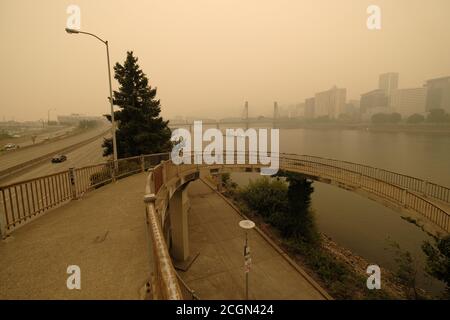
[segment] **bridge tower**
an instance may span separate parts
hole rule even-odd
[[[278,120],[279,116],[279,111],[278,104],[275,100],[274,104],[273,115],[273,128],[277,127],[276,126],[276,121]]]
[[[245,104],[243,114],[243,120],[245,121],[246,129],[250,128],[249,127],[248,106],[248,101],[246,101]]]

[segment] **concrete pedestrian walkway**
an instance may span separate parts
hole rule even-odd
[[[145,284],[150,278],[150,260],[143,199],[146,174],[138,174],[85,194],[82,199],[73,201],[49,212],[15,231],[6,240],[0,241],[0,299],[142,299]],[[68,290],[66,283],[68,277],[67,270],[68,265],[78,265],[81,270],[81,290]]]
[[[190,288],[196,292],[200,299],[245,299],[244,247],[245,232],[238,225],[239,221],[243,219],[238,212],[219,195],[202,181],[198,180],[189,185],[189,194],[191,206],[189,214],[189,229],[190,249],[191,253],[200,253],[187,272],[178,272]],[[249,245],[251,249],[252,266],[249,276],[249,299],[325,299],[323,293],[313,284],[311,279],[298,271],[267,241],[256,230],[250,230],[249,235]]]

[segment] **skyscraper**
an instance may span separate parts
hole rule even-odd
[[[315,96],[315,117],[327,116],[331,119],[336,119],[340,114],[345,112],[346,92],[346,88],[338,88],[335,86],[329,90],[317,93]]]
[[[379,78],[379,89],[383,90],[386,95],[389,96],[391,95],[392,91],[397,89],[398,87],[399,74],[397,73],[389,72],[391,73],[385,73],[380,75]]]
[[[425,87],[427,88],[426,111],[429,111],[433,109],[444,109],[448,113],[450,113],[450,77],[443,77],[441,78],[431,79],[426,82]]]
[[[307,98],[305,101],[305,109],[304,114],[305,118],[310,119],[314,118],[315,116],[315,98],[313,97],[311,98]]]
[[[414,88],[398,89],[393,91],[390,97],[389,101],[389,105],[394,111],[399,113],[403,116],[409,116],[415,113],[421,114],[425,112],[425,108],[427,89],[423,87],[419,88]]]

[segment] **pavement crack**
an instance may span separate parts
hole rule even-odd
[[[106,238],[109,232],[109,230],[107,230],[103,235],[99,236],[98,236],[94,239],[94,243],[99,243],[103,242]]]

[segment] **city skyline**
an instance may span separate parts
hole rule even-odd
[[[378,74],[394,70],[402,75],[401,87],[420,87],[424,80],[450,75],[450,45],[439,36],[442,29],[450,29],[450,23],[444,14],[450,10],[450,2],[443,0],[435,0],[424,5],[422,1],[376,1],[382,11],[382,26],[380,30],[369,30],[366,25],[368,1],[348,1],[344,3],[322,0],[308,3],[262,1],[228,1],[167,4],[161,1],[141,2],[131,6],[124,1],[91,3],[87,1],[76,2],[81,11],[81,29],[98,35],[110,42],[111,63],[123,62],[127,50],[134,51],[152,86],[158,88],[158,96],[162,103],[162,116],[169,118],[188,110],[192,114],[220,117],[238,113],[244,102],[248,100],[258,114],[269,114],[274,100],[281,105],[303,100],[321,90],[326,90],[334,86],[347,89],[347,98],[358,99],[360,94],[376,86]],[[2,72],[0,92],[3,98],[1,118],[24,120],[46,118],[47,109],[56,108],[55,114],[79,113],[93,115],[108,113],[108,89],[104,50],[93,38],[65,34],[68,2],[2,1],[0,33],[7,49],[0,53]],[[117,89],[117,83],[113,79],[113,89]]]
[[[331,118],[338,118],[340,114],[349,114],[355,111],[354,106],[349,110],[347,105],[358,103],[357,112],[363,115],[365,113],[364,106],[360,110],[359,101],[368,95],[381,94],[387,99],[381,108],[373,108],[376,113],[391,113],[395,112],[399,113],[404,117],[417,113],[424,114],[429,111],[427,104],[427,84],[450,78],[450,76],[424,80],[422,86],[410,87],[406,88],[397,86],[401,78],[399,73],[395,72],[379,73],[378,80],[378,88],[373,89],[358,96],[359,99],[346,96],[347,88],[338,88],[335,86],[327,90],[321,90],[317,92],[311,97],[302,100],[286,102],[279,105],[279,116],[291,118],[304,118],[309,119],[324,116],[328,116]],[[205,116],[200,117],[195,114],[175,114],[167,118],[172,120],[187,119],[216,119],[239,118],[238,114],[230,113],[218,118]],[[320,96],[326,105],[329,98],[336,90],[341,98],[330,111],[328,105],[322,106],[318,112],[315,102]],[[59,121],[60,118],[76,116],[98,117],[103,115],[88,114],[72,112],[65,114],[60,114],[56,112],[50,119]],[[278,101],[272,102],[271,109],[263,113],[255,113],[251,108],[246,110],[252,110],[246,115],[250,117],[273,116],[273,105],[275,102],[278,106]],[[392,75],[395,75],[395,85],[392,86],[388,80],[387,85],[393,87],[384,88],[383,80]],[[245,101],[244,105],[237,108],[238,112],[242,112],[242,108],[248,108],[249,101]],[[1,121],[20,121],[13,118],[9,119],[3,116]],[[43,117],[38,119],[29,119],[24,121],[45,121]],[[369,120],[374,112],[368,114],[365,120]],[[313,109],[313,113],[307,110],[308,105]],[[313,99],[315,104],[310,105]],[[450,91],[450,86],[445,90]],[[443,107],[446,112],[450,111]],[[56,109],[49,109],[55,112]]]

